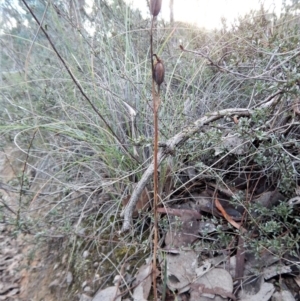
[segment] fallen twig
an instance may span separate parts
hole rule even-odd
[[[237,115],[238,117],[245,116],[250,116],[254,111],[250,109],[236,108],[232,109],[226,109],[211,113],[209,113],[197,120],[189,126],[184,129],[173,137],[168,140],[164,145],[164,147],[159,150],[157,158],[158,167],[164,159],[169,155],[174,153],[175,149],[180,147],[182,145],[191,137],[196,133],[200,131],[203,126],[222,118],[226,116],[232,116]],[[154,171],[154,165],[152,161],[149,166],[136,186],[127,205],[121,213],[121,217],[124,217],[124,220],[121,232],[124,232],[130,230],[132,223],[132,214],[134,210],[136,204],[142,192],[149,180],[152,176]]]

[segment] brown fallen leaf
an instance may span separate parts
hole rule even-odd
[[[227,213],[219,201],[218,198],[215,198],[215,202],[216,208],[220,211],[223,216],[231,225],[237,229],[238,229],[244,232],[247,232],[245,228],[244,228],[239,224],[232,219]]]
[[[194,200],[196,204],[195,208],[199,211],[207,212],[215,216],[222,216],[219,211],[216,207],[213,200],[214,200],[214,191],[211,191],[211,189],[206,189],[206,190],[200,193],[191,193],[191,196],[193,200]],[[220,204],[221,202],[222,207],[226,208],[227,212],[230,213],[231,218],[236,221],[240,221],[242,218],[242,216],[244,209],[241,205],[236,208],[230,205],[229,200],[229,198],[224,197],[223,199],[219,199]]]

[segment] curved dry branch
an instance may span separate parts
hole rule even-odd
[[[162,147],[158,153],[157,161],[158,159],[158,167],[164,159],[175,151],[179,147],[184,143],[192,136],[196,133],[200,131],[203,126],[208,124],[221,118],[228,116],[235,116],[239,117],[244,116],[250,116],[254,111],[250,109],[236,108],[226,109],[211,113],[209,113],[205,116],[197,120],[192,124],[184,129],[173,137],[166,141],[163,148]],[[132,223],[132,214],[139,198],[141,194],[149,180],[152,176],[154,171],[154,165],[152,161],[151,163],[136,186],[127,205],[121,214],[122,217],[124,217],[123,225],[121,231],[124,232],[130,230]],[[275,97],[272,102],[267,104],[270,106],[275,99]]]

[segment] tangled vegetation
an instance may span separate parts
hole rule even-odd
[[[153,196],[153,112],[151,100],[151,84],[152,80],[149,35],[151,20],[142,18],[139,11],[135,11],[120,0],[109,1],[99,0],[90,5],[85,1],[22,1],[15,4],[5,0],[1,5],[3,15],[0,38],[1,48],[0,125],[2,151],[12,145],[22,152],[11,166],[21,166],[13,179],[6,184],[1,178],[0,188],[18,194],[15,202],[9,203],[2,197],[0,201],[0,220],[10,225],[16,235],[22,233],[33,235],[37,241],[50,241],[61,246],[62,253],[68,253],[68,266],[77,279],[64,298],[79,292],[77,286],[92,274],[100,274],[93,290],[104,287],[130,262],[130,271],[140,266],[152,251],[153,212],[149,210]],[[222,29],[209,31],[178,22],[170,24],[158,19],[153,37],[153,52],[163,59],[165,67],[164,83],[160,85],[161,101],[159,115],[159,222],[160,238],[175,225],[169,217],[171,209],[184,208],[202,213],[201,220],[216,222],[220,227],[199,237],[195,245],[211,255],[226,250],[233,255],[244,249],[253,251],[257,255],[266,250],[294,262],[299,255],[299,212],[298,208],[300,179],[300,103],[299,92],[300,34],[297,0],[292,6],[285,5],[280,17],[262,8],[251,12],[230,25],[224,20]],[[80,257],[87,249],[97,261],[96,265]],[[133,205],[130,211],[123,210],[128,203]],[[168,245],[164,240],[159,247]]]

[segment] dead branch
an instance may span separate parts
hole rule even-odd
[[[251,116],[253,110],[249,109],[237,108],[232,109],[226,109],[211,113],[209,113],[197,120],[189,126],[177,134],[173,137],[166,141],[163,148],[159,149],[158,156],[157,155],[158,167],[164,159],[187,141],[191,137],[196,133],[200,131],[203,126],[222,118],[225,117],[237,115],[238,117],[245,116]],[[121,231],[124,232],[130,230],[132,223],[132,214],[137,202],[141,195],[141,194],[149,180],[152,176],[154,171],[154,165],[152,160],[152,162],[144,173],[141,179],[137,184],[127,205],[121,213],[121,217],[124,217],[123,225]]]
[[[228,109],[224,109],[216,112],[208,113],[204,116],[197,120],[170,139],[165,142],[159,144],[161,148],[158,153],[157,158],[158,167],[164,159],[169,155],[174,154],[175,150],[179,148],[191,137],[197,132],[201,131],[202,127],[211,123],[224,117],[234,117],[251,116],[254,111],[253,109],[235,108]],[[154,171],[154,164],[153,159],[152,161],[147,169],[144,173],[141,179],[137,184],[126,206],[121,213],[121,217],[124,217],[123,225],[121,231],[122,232],[130,230],[132,223],[132,215],[135,208],[136,204],[140,197],[145,187],[149,180],[152,176]],[[268,97],[265,101],[261,102],[260,106],[255,109],[264,109],[276,106],[281,98],[281,91],[277,91],[276,93]]]

